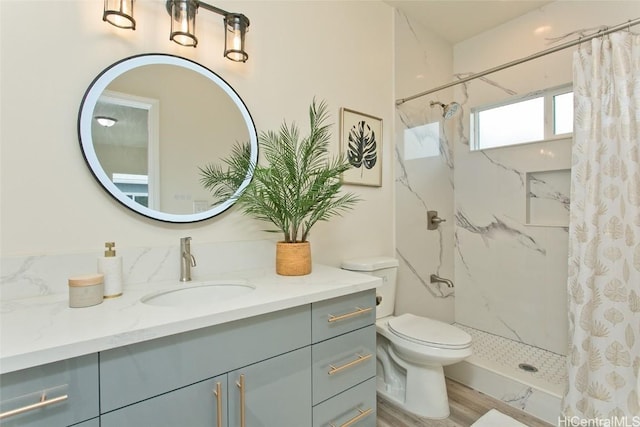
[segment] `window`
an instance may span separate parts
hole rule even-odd
[[[404,130],[404,160],[408,160],[439,156],[440,154],[440,122],[434,122]]]
[[[566,85],[561,87],[545,90],[497,104],[473,108],[471,113],[473,142],[471,146],[471,150],[479,150],[568,137],[573,131],[573,94],[571,86]]]
[[[125,196],[148,208],[148,176],[146,175],[123,174],[119,173],[113,173],[112,180],[116,187],[123,192]]]
[[[554,131],[554,135],[569,134],[573,132],[573,92],[569,92],[553,96]]]

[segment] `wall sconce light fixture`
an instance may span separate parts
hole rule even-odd
[[[171,26],[170,39],[176,43],[185,46],[196,47],[198,42],[195,32],[195,18],[199,3],[195,0],[169,0],[166,4],[167,10],[171,17]]]
[[[103,20],[119,28],[135,30],[136,23],[133,17],[133,4],[134,0],[104,0],[104,5]]]
[[[241,62],[247,62],[248,56],[245,47],[245,36],[250,23],[249,19],[243,14],[229,12],[198,0],[166,0],[166,8],[171,18],[170,40],[184,46],[197,47],[198,41],[195,32],[195,19],[199,8],[224,16],[225,38],[224,56],[232,61]],[[104,9],[103,20],[121,28],[135,29],[135,21],[133,17],[133,0],[104,0]]]

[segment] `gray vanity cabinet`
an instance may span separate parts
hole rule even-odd
[[[100,388],[101,414],[227,373],[239,368],[310,345],[310,321],[309,306],[302,306],[178,334],[100,352]]]
[[[46,390],[43,406],[0,420],[1,426],[52,427],[119,427],[136,426],[172,427],[179,426],[252,427],[325,427],[334,426],[375,427],[375,290],[369,290],[328,300],[145,341],[63,361],[5,374],[0,377],[0,413],[35,404]]]
[[[311,425],[311,396],[310,347],[305,347],[237,370],[230,373],[194,384],[102,415],[101,420],[101,427],[137,427],[144,426],[165,427],[188,426],[233,427],[298,427]]]
[[[16,426],[27,427],[60,427],[73,425],[98,416],[98,354],[93,354],[4,374],[0,378],[0,409],[1,417],[0,424],[4,427]]]
[[[114,427],[150,425],[171,427],[175,426],[264,427],[277,425],[295,427],[308,426],[311,422],[311,324],[310,305],[297,307],[105,351],[100,354],[101,427]],[[220,394],[214,395],[220,383]],[[220,407],[222,418],[218,418]]]

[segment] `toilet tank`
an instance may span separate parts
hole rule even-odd
[[[372,257],[368,258],[363,258],[347,260],[342,262],[342,268],[346,270],[364,273],[382,278],[383,283],[380,287],[376,289],[376,294],[380,302],[377,307],[376,312],[376,318],[380,318],[392,315],[394,311],[396,290],[396,281],[398,262],[395,258],[389,257]]]

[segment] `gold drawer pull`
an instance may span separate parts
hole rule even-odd
[[[51,405],[57,403],[64,401],[68,399],[68,395],[64,395],[51,399],[47,399],[46,393],[42,393],[41,397],[39,402],[19,408],[7,411],[0,413],[0,419],[4,419],[6,418],[24,413]]]
[[[216,388],[213,392],[216,397],[217,417],[217,427],[222,427],[222,389],[221,382],[217,382],[216,384]]]
[[[349,420],[340,426],[341,427],[349,427],[370,415],[372,412],[372,408],[371,408],[364,410],[358,408],[359,414],[353,418]],[[336,427],[335,424],[330,424],[331,427]]]
[[[364,308],[358,307],[356,307],[356,310],[352,312],[337,316],[330,314],[328,316],[328,322],[331,323],[347,319],[367,313],[373,310],[373,307]]]
[[[330,369],[328,372],[328,375],[333,375],[366,361],[372,357],[372,354],[360,355],[362,354],[357,354],[357,359],[356,359],[341,366],[336,367],[332,365],[329,365]]]
[[[245,375],[241,374],[238,381],[236,383],[240,391],[240,427],[246,427],[245,412],[245,403],[246,405],[245,396]]]

